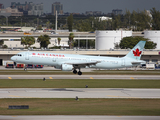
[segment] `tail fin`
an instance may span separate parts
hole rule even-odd
[[[140,60],[142,54],[146,41],[139,41],[137,45],[124,57],[126,57],[138,60]]]

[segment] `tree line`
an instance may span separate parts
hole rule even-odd
[[[106,16],[113,18],[110,20],[103,20],[103,21],[97,18],[101,16],[96,16],[74,15],[70,14],[69,16],[58,16],[58,29],[67,29],[71,32],[74,28],[75,29],[78,31],[86,31],[105,30],[116,30],[120,28],[129,29],[131,29],[137,31],[142,31],[146,29],[159,30],[160,30],[160,13],[156,8],[152,8],[151,10],[150,8],[151,17],[149,13],[149,12],[145,10],[141,11],[140,10],[134,11],[134,10],[131,12],[128,10],[125,11],[125,14],[120,15],[116,15],[112,14],[110,16]],[[44,16],[30,16],[12,17],[8,17],[8,22],[7,24],[6,18],[7,17],[1,16],[0,17],[0,26],[6,25],[8,24],[9,26],[17,26],[36,27],[37,29],[41,29],[43,27],[51,28],[54,29],[55,27],[55,16],[51,15],[48,15]]]
[[[154,8],[152,8],[149,13],[147,10],[139,11],[134,11],[130,12],[129,10],[126,10],[125,14],[121,15],[116,15],[112,14],[110,17],[113,19],[105,20],[101,20],[97,17],[91,17],[87,19],[74,20],[73,24],[73,28],[78,30],[79,31],[87,31],[104,30],[116,30],[121,28],[136,31],[151,30],[149,29],[156,30],[160,30],[160,12],[158,11]]]

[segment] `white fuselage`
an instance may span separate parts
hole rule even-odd
[[[98,61],[98,63],[94,65],[86,65],[86,69],[88,67],[94,68],[109,69],[122,68],[127,67],[136,66],[136,64],[134,65],[133,66],[132,62],[138,62],[138,61],[142,62],[141,60],[137,60],[129,58],[123,58],[125,57],[120,58],[114,57],[109,57],[95,56],[81,55],[63,54],[55,53],[37,52],[22,52],[17,55],[12,57],[11,59],[16,62],[19,63],[29,64],[42,65],[48,65],[55,66],[57,68],[61,69],[61,65],[64,64],[73,63],[85,63],[83,64],[87,63],[94,62]]]

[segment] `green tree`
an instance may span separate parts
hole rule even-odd
[[[7,49],[9,47],[7,45],[3,45],[2,47],[3,49]]]
[[[151,9],[152,19],[153,17],[152,22],[152,26],[153,30],[160,30],[160,12],[158,11],[154,8]]]
[[[71,13],[69,17],[68,15],[67,22],[69,31],[72,32],[73,22],[73,15]]]
[[[36,29],[39,30],[43,30],[42,27],[42,25],[39,25],[39,27],[38,25]]]
[[[133,11],[131,14],[130,11],[126,10],[126,15],[125,13],[122,20],[123,24],[123,27],[126,28],[133,28],[131,29],[136,30],[143,31],[145,29],[150,29],[151,21],[151,17],[149,15],[146,10],[142,11],[137,10],[139,11],[135,12],[137,11]]]
[[[78,20],[75,22],[75,26],[74,27],[79,31],[93,31],[92,27],[91,26],[92,20],[91,19],[87,19],[85,20]]]
[[[46,35],[42,35],[38,37],[37,42],[41,43],[40,44],[40,47],[48,48],[48,46],[50,43],[50,37],[49,36],[45,34]]]
[[[70,49],[72,49],[74,44],[73,45],[74,34],[72,33],[70,33],[68,38],[69,38],[68,44],[69,44]]]
[[[148,14],[146,10],[140,12],[138,12],[137,17],[137,24],[138,30],[143,31],[145,29],[150,29],[150,26],[151,18]]]
[[[136,15],[137,17],[137,12],[133,10],[133,12],[132,12],[130,21],[132,26],[134,26],[133,30],[137,30],[137,22]]]
[[[35,44],[35,38],[32,36],[25,36],[21,38],[21,43],[22,45],[26,45],[26,47],[30,47],[31,45]]]
[[[121,26],[121,16],[119,15],[115,17],[115,20],[114,18],[112,25],[113,23],[113,29],[115,30],[120,28]]]
[[[59,36],[58,39],[58,45],[60,45],[61,38]]]
[[[126,28],[129,27],[130,29],[131,16],[131,14],[129,10],[126,10],[126,14],[124,16],[124,23]]]
[[[149,41],[149,39],[141,37],[124,37],[120,42],[120,43],[119,45],[121,49],[125,49],[130,48],[131,49],[140,41],[146,41],[145,47],[143,48],[148,49],[155,49],[157,44],[151,41]]]
[[[4,40],[0,40],[0,45],[1,47],[4,43]]]
[[[47,28],[50,28],[50,21],[47,21],[46,24]]]
[[[106,23],[106,30],[112,30],[112,20],[107,20]]]

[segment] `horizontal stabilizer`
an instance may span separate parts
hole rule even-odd
[[[133,66],[134,65],[137,64],[141,64],[143,62],[131,62]]]
[[[131,61],[132,65],[137,65],[146,64],[146,62],[141,60],[142,61],[136,61],[132,62]]]

